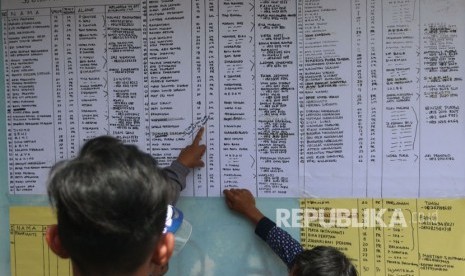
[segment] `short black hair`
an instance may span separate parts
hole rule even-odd
[[[357,276],[357,270],[348,258],[342,252],[335,248],[328,246],[318,246],[309,250],[305,250],[296,256],[295,260],[293,262],[293,266],[291,271],[293,276]]]
[[[86,275],[94,273],[104,275],[133,272],[139,267],[152,251],[162,233],[165,223],[168,201],[169,181],[152,156],[143,152],[133,145],[125,145],[115,138],[108,136],[101,136],[90,140],[84,145],[76,158],[58,163],[51,170],[48,182],[48,191],[49,199],[57,214],[58,233],[63,246],[79,270]]]

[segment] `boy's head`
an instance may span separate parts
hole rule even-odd
[[[158,265],[165,265],[171,255],[174,245],[174,237],[170,234],[162,234],[164,227],[167,211],[169,187],[169,181],[158,167],[153,157],[139,150],[136,146],[123,144],[115,138],[103,136],[90,140],[85,144],[76,158],[56,164],[50,173],[48,185],[49,199],[57,214],[57,225],[51,227],[47,234],[47,241],[52,250],[60,256],[71,258],[74,270],[83,275],[136,275],[142,270],[147,275]]]
[[[301,253],[295,258],[293,266],[290,272],[290,276],[357,276],[357,272],[355,268],[348,258],[340,251],[332,247],[324,246],[317,246],[310,250],[306,250]]]

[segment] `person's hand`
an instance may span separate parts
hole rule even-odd
[[[204,162],[202,161],[202,157],[206,150],[206,146],[199,144],[203,134],[205,128],[201,127],[197,133],[192,144],[182,149],[177,159],[177,161],[186,167],[191,168],[204,167]]]
[[[249,219],[255,224],[259,222],[258,221],[265,216],[261,212],[256,206],[255,199],[251,192],[246,189],[225,189],[223,192],[225,196],[225,200],[227,205],[230,209],[235,211],[243,215]]]

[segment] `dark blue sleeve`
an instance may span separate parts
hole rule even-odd
[[[255,231],[256,234],[263,239],[278,256],[285,262],[289,269],[290,269],[296,256],[301,253],[303,249],[299,242],[296,240],[288,233],[282,229],[276,226],[276,224],[268,218],[264,216],[257,224]]]

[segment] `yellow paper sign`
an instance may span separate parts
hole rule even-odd
[[[300,204],[303,215],[301,231],[301,240],[304,248],[309,249],[319,245],[326,245],[335,247],[346,253],[356,266],[361,276],[416,276],[464,275],[465,267],[465,221],[462,216],[465,212],[465,200],[461,199],[301,199]]]
[[[10,245],[11,267],[11,275],[20,276],[40,275],[61,276],[72,276],[72,269],[69,260],[65,260],[58,257],[50,250],[46,242],[45,237],[47,226],[57,222],[54,215],[49,207],[10,207]]]

